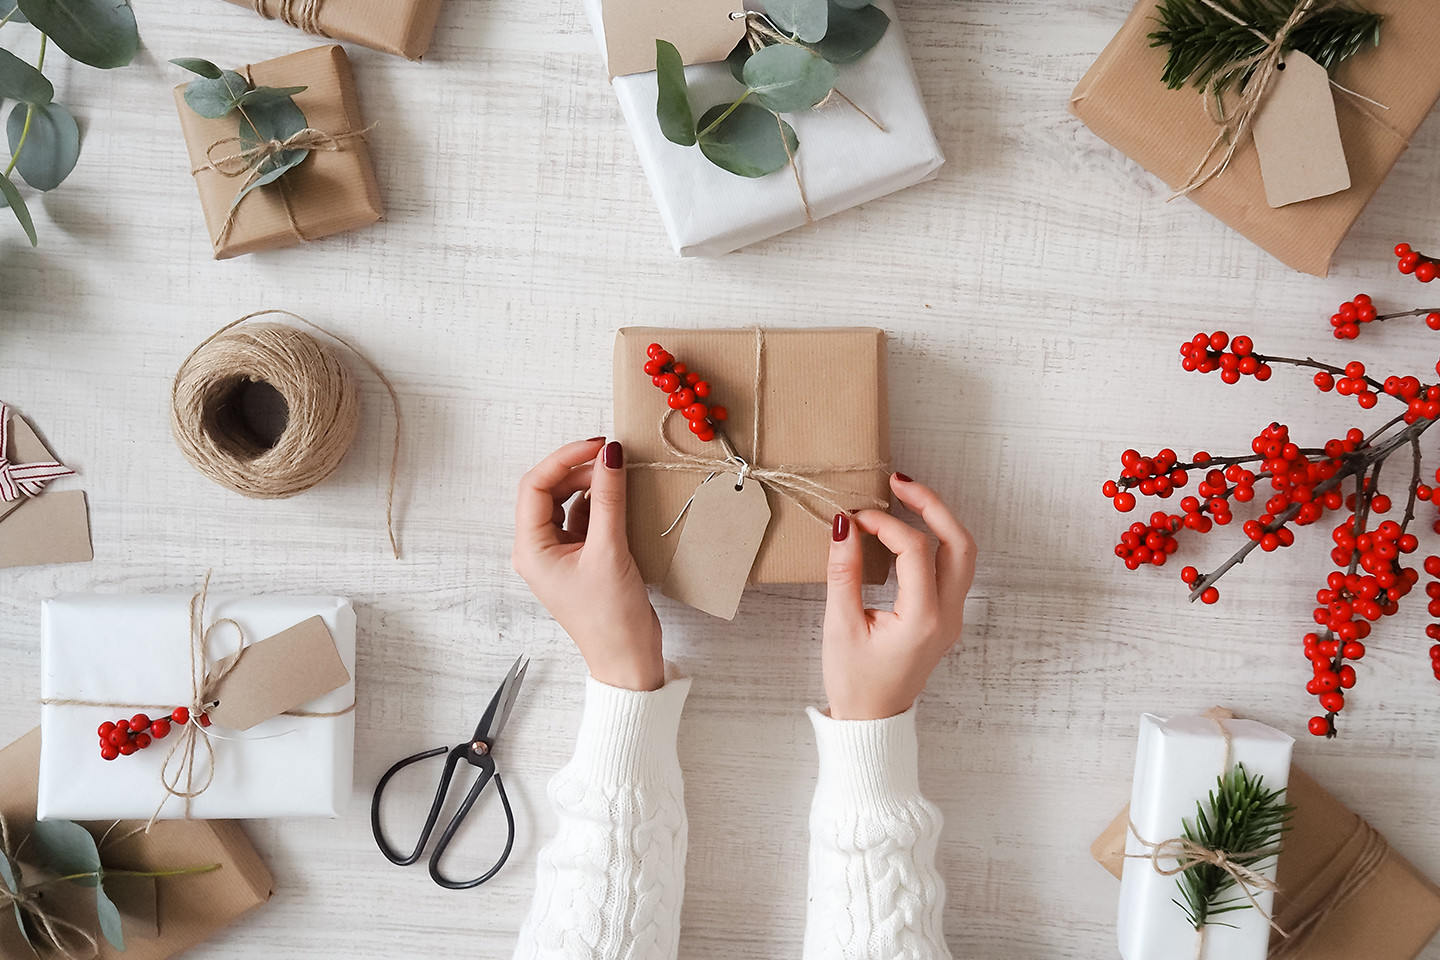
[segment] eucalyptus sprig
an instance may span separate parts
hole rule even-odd
[[[835,95],[849,101],[836,88],[840,67],[860,59],[880,41],[891,23],[887,15],[868,0],[768,0],[764,14],[752,11],[746,16],[746,35],[726,60],[734,77],[746,86],[734,101],[705,108],[696,122],[680,53],[669,41],[657,40],[657,118],[665,138],[681,146],[697,146],[710,162],[732,173],[751,178],[766,176],[791,164],[800,143],[793,129],[780,115],[811,109]]]
[[[39,51],[34,65],[0,47],[0,100],[17,100],[5,123],[10,158],[0,175],[0,207],[9,207],[34,247],[39,243],[30,212],[11,175],[17,172],[27,185],[41,191],[51,191],[67,178],[77,163],[80,147],[79,128],[70,110],[54,100],[55,90],[43,73],[47,51],[51,42],[76,61],[105,70],[130,64],[140,45],[135,17],[127,0],[0,0],[0,26],[27,24],[39,32]]]
[[[1233,14],[1232,20],[1203,0],[1161,0],[1155,16],[1161,28],[1149,35],[1152,47],[1165,46],[1170,49],[1162,77],[1168,88],[1179,89],[1188,82],[1202,89],[1218,76],[1221,81],[1215,93],[1223,94],[1237,83],[1243,89],[1257,65],[1235,70],[1233,65],[1245,63],[1267,49],[1266,37],[1274,37],[1294,13],[1299,0],[1210,0]],[[1345,3],[1334,3],[1305,16],[1286,36],[1282,51],[1299,50],[1330,71],[1368,46],[1379,45],[1382,15]]]
[[[308,127],[303,111],[293,102],[293,96],[305,90],[305,86],[279,87],[255,86],[236,71],[224,70],[207,60],[196,58],[178,58],[169,61],[199,76],[186,85],[184,96],[187,105],[199,115],[211,119],[222,119],[233,113],[238,114],[238,135],[242,148],[247,151],[269,142],[283,142]],[[256,153],[256,177],[247,179],[232,202],[232,209],[252,190],[275,181],[306,158],[310,150],[298,148]]]
[[[1224,854],[1228,862],[1250,869],[1279,854],[1281,837],[1294,808],[1284,802],[1285,789],[1267,790],[1260,775],[1250,776],[1239,763],[1217,779],[1217,789],[1209,792],[1207,804],[1198,802],[1195,821],[1183,820],[1182,837],[1205,849]],[[1253,907],[1250,898],[1243,893],[1223,899],[1238,882],[1234,874],[1213,863],[1199,862],[1180,857],[1177,864],[1184,869],[1177,877],[1184,902],[1174,900],[1197,930],[1207,924],[1218,923],[1214,916]]]
[[[31,884],[25,884],[21,865],[11,852],[0,848],[0,881],[13,897],[12,907],[21,935],[33,949],[36,945],[20,903],[31,898],[44,887],[67,882],[96,889],[97,922],[101,933],[116,950],[125,950],[120,911],[105,890],[106,877],[130,877],[155,878],[202,874],[221,869],[219,864],[160,871],[140,871],[106,868],[102,863],[96,840],[88,830],[70,821],[55,820],[35,822],[28,839],[35,849],[32,860],[56,876]]]

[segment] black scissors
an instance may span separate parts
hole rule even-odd
[[[517,659],[491,700],[471,739],[452,748],[443,746],[408,757],[394,764],[381,778],[373,795],[371,816],[373,833],[381,852],[393,863],[404,866],[416,863],[422,856],[447,797],[457,766],[462,759],[479,770],[478,777],[456,813],[445,828],[428,861],[429,873],[436,884],[449,889],[469,889],[485,883],[499,871],[510,855],[515,835],[514,815],[492,755],[494,744],[509,719],[529,663],[523,656]],[[409,765],[449,752],[434,799],[415,849],[407,856],[391,848],[384,837],[380,822],[381,795],[392,777]],[[507,819],[508,835],[504,849],[496,863],[480,877],[466,881],[454,881],[440,875],[439,862],[461,823],[465,819],[486,786],[493,779]]]

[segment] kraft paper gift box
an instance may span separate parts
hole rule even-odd
[[[132,818],[179,818],[187,816],[185,801],[165,794],[160,770],[179,730],[145,750],[107,762],[98,753],[97,727],[143,710],[155,718],[192,703],[190,594],[148,595],[74,594],[45,601],[41,619],[41,721],[43,737],[38,800],[41,818],[71,819]],[[298,709],[312,713],[341,713],[333,717],[277,715],[241,732],[217,723],[208,730],[214,752],[213,783],[190,803],[190,818],[340,817],[347,809],[353,781],[354,715],[346,710],[354,705],[355,616],[349,600],[332,597],[236,597],[211,594],[205,603],[204,626],[231,619],[252,645],[317,616],[323,620],[350,681]],[[208,645],[209,664],[236,652],[238,632],[227,624],[215,628]],[[194,781],[203,782],[211,762],[201,746]],[[77,705],[49,701],[126,704],[127,708]]]
[[[310,128],[340,139],[335,149],[314,148],[302,162],[274,182],[251,191],[239,204],[227,231],[226,221],[245,176],[230,176],[205,166],[213,158],[238,153],[238,145],[222,142],[238,136],[239,120],[235,114],[217,120],[201,117],[184,102],[184,83],[174,89],[174,96],[215,259],[224,259],[313,240],[376,222],[383,214],[350,64],[342,46],[321,46],[239,69],[256,86],[305,86],[293,99]]]
[[[1440,889],[1393,849],[1365,821],[1298,768],[1291,768],[1286,800],[1295,808],[1286,833],[1277,878],[1280,890],[1274,901],[1276,923],[1291,937],[1271,933],[1270,948],[1274,960],[1415,960],[1440,930]],[[1130,810],[1126,807],[1094,842],[1091,855],[1108,871],[1119,879],[1125,864],[1125,841]]]
[[[1194,716],[1160,719],[1146,714],[1141,721],[1130,809],[1127,833],[1117,925],[1122,960],[1264,960],[1270,927],[1260,911],[1271,912],[1273,892],[1253,890],[1259,908],[1225,913],[1217,923],[1207,925],[1197,954],[1198,935],[1178,902],[1177,877],[1162,875],[1149,858],[1151,847],[1182,835],[1183,820],[1195,821],[1198,805],[1217,787],[1217,778],[1236,764],[1252,776],[1260,775],[1269,791],[1287,786],[1293,738],[1255,721]],[[1277,859],[1269,857],[1253,869],[1273,881]],[[1175,866],[1174,857],[1160,857],[1158,865],[1167,869]]]
[[[415,61],[423,56],[429,47],[440,9],[442,0],[228,0],[238,5],[249,7],[268,19],[277,19],[313,35],[349,41]]]
[[[784,465],[807,468],[807,476],[834,489],[889,503],[889,470],[883,467],[860,473],[835,471],[861,464],[888,463],[890,457],[885,332],[874,328],[768,329],[761,331],[761,392],[755,397],[757,334],[755,329],[702,330],[632,327],[618,331],[614,360],[615,437],[624,445],[628,488],[627,524],[630,547],[646,583],[664,582],[679,536],[663,536],[707,472],[655,469],[644,465],[670,458],[659,436],[659,422],[667,411],[666,396],[643,371],[648,344],[657,342],[713,385],[709,402],[727,407],[726,433],[740,454],[760,466]],[[829,513],[819,522],[795,502],[766,488],[771,517],[749,577],[751,583],[824,583],[830,542]],[[666,434],[683,453],[717,456],[716,441],[705,445],[692,436],[679,415],[672,417]],[[865,581],[884,583],[892,556],[872,537],[865,535]],[[761,447],[757,461],[751,443],[757,414]]]
[[[1197,204],[1295,270],[1319,276],[1327,275],[1333,254],[1398,159],[1440,94],[1440,21],[1430,0],[1366,0],[1364,7],[1384,16],[1380,44],[1344,61],[1333,74],[1335,82],[1389,108],[1384,109],[1334,89],[1334,102],[1352,186],[1338,193],[1272,209],[1267,202],[1253,139],[1246,133],[1227,170],[1189,195]],[[1125,24],[1072,92],[1070,110],[1099,136],[1176,190],[1184,185],[1220,130],[1204,113],[1201,92],[1190,86],[1170,91],[1160,79],[1167,54],[1165,47],[1151,47],[1148,35],[1157,29],[1157,0],[1139,0]]]
[[[838,100],[817,110],[784,115],[800,142],[795,159],[813,217],[817,220],[933,178],[945,159],[933,133],[893,5],[884,0],[875,4],[892,19],[883,39],[859,61],[841,67],[838,87],[886,129],[880,130],[848,104]],[[665,139],[656,117],[657,83],[652,52],[648,71],[613,77],[612,85],[673,248],[682,257],[718,256],[807,224],[807,215],[793,171],[789,167],[756,180],[737,176],[711,164],[696,147],[683,147]],[[724,63],[710,62],[685,67],[692,104],[707,105],[732,101],[744,90]],[[586,7],[603,53],[606,45],[603,5],[617,0],[586,0]],[[649,51],[654,51],[654,37],[645,37]]]
[[[83,562],[93,559],[86,497],[84,491],[56,491],[47,487],[36,497],[23,496],[13,501],[0,500],[0,568],[68,562]],[[3,458],[13,465],[57,460],[26,420],[17,414],[10,413]],[[0,416],[4,416],[4,407],[0,405]]]
[[[144,821],[82,823],[99,839],[109,830],[111,839],[101,851],[103,863],[111,869],[158,871],[219,865],[217,871],[154,879],[154,909],[149,930],[125,929],[125,952],[116,951],[99,935],[94,893],[67,883],[45,889],[45,898],[55,915],[93,933],[100,946],[95,960],[164,960],[199,944],[247,912],[269,901],[275,886],[270,873],[238,823],[225,822],[173,821],[156,824],[146,833]],[[23,869],[27,869],[25,837],[36,816],[42,732],[38,728],[0,751],[0,813],[5,817]],[[32,953],[15,924],[12,910],[0,911],[0,958],[38,957],[42,960],[60,960],[62,955],[40,941]]]

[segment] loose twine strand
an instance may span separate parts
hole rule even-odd
[[[670,459],[662,461],[636,461],[629,465],[634,469],[647,469],[715,473],[738,468],[741,477],[752,476],[793,502],[817,521],[829,525],[830,519],[815,509],[812,500],[832,508],[831,513],[851,511],[839,501],[846,500],[876,509],[887,509],[888,502],[869,495],[835,488],[812,479],[810,475],[820,473],[866,473],[889,470],[889,463],[883,460],[851,465],[789,465],[761,466],[761,416],[765,340],[763,330],[756,326],[753,385],[754,413],[751,419],[750,461],[735,452],[723,458],[685,453],[670,440],[666,427],[675,410],[668,409],[658,422],[659,436]]]
[[[1341,849],[1351,844],[1357,835],[1362,838],[1361,849],[1354,863],[1305,916],[1291,927],[1289,938],[1275,945],[1268,955],[1268,960],[1297,960],[1304,952],[1312,935],[1342,906],[1372,880],[1389,858],[1390,847],[1386,839],[1365,820],[1357,816],[1354,831]]]
[[[268,308],[248,314],[225,325],[200,343],[182,363],[172,387],[171,428],[181,452],[202,474],[225,487],[255,499],[281,499],[306,491],[333,474],[349,449],[359,428],[359,392],[349,371],[332,350],[305,332],[281,323],[255,323],[234,334],[231,329],[263,315],[278,315],[298,321],[339,343],[373,372],[388,392],[396,420],[386,502],[386,526],[394,558],[401,557],[393,519],[402,427],[398,395],[391,381],[365,354],[343,337],[288,310]],[[284,430],[273,446],[266,447],[239,428],[228,408],[236,388],[247,381],[269,383],[284,399],[289,411]]]
[[[56,916],[40,904],[40,896],[30,891],[23,882],[18,882],[19,891],[12,891],[4,884],[0,882],[0,912],[8,913],[7,907],[20,911],[15,920],[22,924],[26,916],[35,924],[58,953],[69,960],[82,960],[99,954],[99,944],[95,937],[85,929],[63,918]],[[12,846],[9,826],[4,814],[0,812],[0,856],[8,859],[11,864],[17,863],[17,847]],[[65,933],[73,934],[86,941],[85,953],[78,953],[65,942]]]
[[[324,0],[278,0],[272,14],[268,0],[253,0],[252,5],[254,10],[266,19],[277,19],[304,32],[327,38],[331,36],[324,31],[319,22],[319,14]]]

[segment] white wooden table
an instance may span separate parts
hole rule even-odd
[[[1116,884],[1088,858],[1088,843],[1127,799],[1137,715],[1225,705],[1296,734],[1298,761],[1379,827],[1423,872],[1440,877],[1440,837],[1434,830],[1440,688],[1428,671],[1422,597],[1375,632],[1339,741],[1321,744],[1303,732],[1313,706],[1299,644],[1328,561],[1326,531],[1303,530],[1296,548],[1237,570],[1217,607],[1186,606],[1176,567],[1127,575],[1110,550],[1125,524],[1099,495],[1123,448],[1240,449],[1272,417],[1318,441],[1380,415],[1316,393],[1298,371],[1235,387],[1179,371],[1176,346],[1200,329],[1251,333],[1263,349],[1346,359],[1424,376],[1440,340],[1419,325],[1369,331],[1353,346],[1330,340],[1325,317],[1358,290],[1407,309],[1422,291],[1393,270],[1393,242],[1435,247],[1440,126],[1427,124],[1344,245],[1331,281],[1293,274],[1114,153],[1066,113],[1068,91],[1123,20],[1128,0],[903,0],[902,19],[939,137],[951,160],[936,181],[719,260],[680,262],[671,255],[577,2],[448,0],[430,58],[418,65],[351,46],[387,210],[384,224],[303,247],[212,263],[169,92],[183,77],[167,58],[200,55],[229,65],[305,48],[302,35],[219,0],[137,0],[145,51],[131,68],[103,73],[54,60],[53,80],[81,117],[86,146],[73,180],[35,205],[42,247],[32,252],[12,224],[0,225],[0,394],[38,424],[90,493],[96,561],[0,573],[0,743],[37,722],[39,600],[62,591],[187,591],[211,567],[222,590],[340,593],[355,598],[361,627],[354,810],[342,822],[253,822],[247,826],[278,878],[274,902],[192,954],[196,957],[506,957],[531,895],[534,855],[551,827],[544,783],[569,754],[582,691],[580,659],[509,568],[513,487],[522,470],[558,443],[608,429],[612,333],[620,324],[881,324],[891,332],[893,442],[897,466],[959,503],[982,549],[965,646],[941,667],[921,704],[923,785],[947,816],[940,863],[949,888],[947,934],[956,957],[1011,960],[1112,957]],[[697,679],[680,736],[692,829],[681,956],[744,960],[799,956],[804,907],[805,820],[815,761],[803,705],[819,700],[820,587],[754,589],[729,625],[658,599],[670,653]],[[260,306],[283,306],[345,332],[380,362],[402,392],[406,429],[399,509],[405,560],[390,559],[381,528],[390,421],[380,388],[368,377],[362,438],[331,482],[290,502],[249,502],[201,478],[177,454],[166,421],[169,380],[188,349],[221,323]],[[370,787],[394,758],[465,735],[510,660],[523,650],[536,660],[501,755],[521,826],[513,864],[481,892],[449,893],[375,851],[366,816]],[[1240,531],[1225,536],[1190,555],[1214,563]]]

